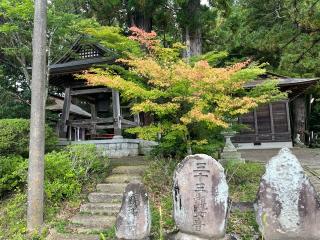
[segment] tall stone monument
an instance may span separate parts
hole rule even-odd
[[[259,189],[256,204],[255,202],[256,218],[261,232],[265,240],[316,240],[320,240],[320,204],[317,198],[316,191],[305,174],[303,169],[296,156],[292,154],[288,148],[283,148],[278,155],[272,158],[268,163],[266,167],[266,171],[262,178]]]
[[[122,205],[116,221],[116,237],[121,240],[145,240],[149,239],[151,227],[151,215],[149,202],[147,193],[145,189],[143,184],[137,181],[133,181],[127,185],[123,196]]]
[[[200,154],[187,156],[177,167],[174,174],[174,186],[173,190],[174,206],[174,219],[180,232],[177,234],[176,239],[183,240],[218,239],[225,237],[226,218],[228,203],[228,187],[223,167],[214,159],[208,155]]]

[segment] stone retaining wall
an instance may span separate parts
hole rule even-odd
[[[70,144],[94,144],[98,147],[102,149],[105,155],[111,158],[118,158],[132,156],[144,155],[148,155],[152,149],[156,146],[157,146],[157,143],[152,141],[147,141],[139,139],[133,139],[117,138],[119,139],[98,140],[78,141],[66,142],[60,141],[60,144],[64,146]]]

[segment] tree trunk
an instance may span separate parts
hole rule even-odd
[[[189,27],[186,27],[185,35],[186,49],[185,57],[188,58],[192,57],[193,56],[197,56],[202,54],[202,44],[201,35],[201,31],[199,28],[190,32]]]
[[[142,29],[147,32],[151,32],[152,30],[152,17],[146,16],[147,15],[143,13],[138,11],[134,11],[131,16],[131,22],[130,26],[135,26],[141,29]]]
[[[136,6],[134,10],[128,10],[127,17],[127,22],[129,27],[131,27],[135,26],[147,32],[151,32],[152,30],[152,13],[148,13],[147,15],[145,9],[135,9],[137,8]],[[128,6],[129,5],[128,0],[126,2],[126,6]]]
[[[202,54],[202,37],[200,24],[198,23],[198,19],[193,16],[197,16],[197,12],[201,11],[200,10],[200,0],[189,0],[184,10],[185,11],[187,16],[189,15],[188,20],[189,18],[189,22],[184,26],[185,32],[185,36],[184,36],[187,48],[185,53],[185,57],[189,58],[193,56],[197,56]]]
[[[31,91],[32,89],[31,108],[30,131],[29,160],[28,179],[28,197],[27,220],[27,228],[29,232],[40,232],[43,222],[44,194],[44,168],[45,124],[45,97],[46,91],[45,87],[46,77],[46,41],[47,19],[47,0],[35,0],[35,11],[33,37],[33,53],[32,76]]]
[[[186,47],[184,57],[188,59],[192,56],[191,53],[191,46],[190,37],[189,28],[187,25],[185,32],[185,43]]]
[[[202,40],[201,38],[202,36],[200,28],[198,28],[191,32],[190,37],[190,52],[191,56],[197,56],[202,54]]]

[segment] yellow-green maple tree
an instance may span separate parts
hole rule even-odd
[[[286,96],[277,89],[275,81],[268,81],[251,90],[245,89],[245,84],[255,79],[261,74],[265,73],[265,70],[253,64],[249,60],[224,68],[211,67],[207,62],[202,60],[190,65],[187,60],[180,57],[180,53],[183,46],[175,43],[172,48],[164,48],[158,40],[154,32],[148,33],[136,28],[131,28],[132,35],[130,40],[139,41],[146,53],[142,56],[135,56],[129,53],[126,59],[117,60],[127,66],[130,73],[138,76],[141,82],[127,80],[125,75],[119,74],[112,69],[97,68],[87,72],[81,76],[92,85],[104,85],[120,91],[123,97],[133,102],[132,113],[146,112],[154,114],[156,121],[153,125],[130,129],[131,133],[138,133],[139,137],[149,139],[156,139],[157,133],[166,134],[171,131],[177,131],[184,136],[185,141],[191,143],[189,136],[190,128],[194,123],[202,123],[209,128],[221,127],[228,128],[231,120],[242,114],[247,113],[260,105]],[[205,143],[205,139],[199,142]]]

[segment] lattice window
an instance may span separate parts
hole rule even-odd
[[[97,50],[90,47],[83,47],[78,51],[80,59],[84,59],[98,57],[100,56],[99,52]]]

